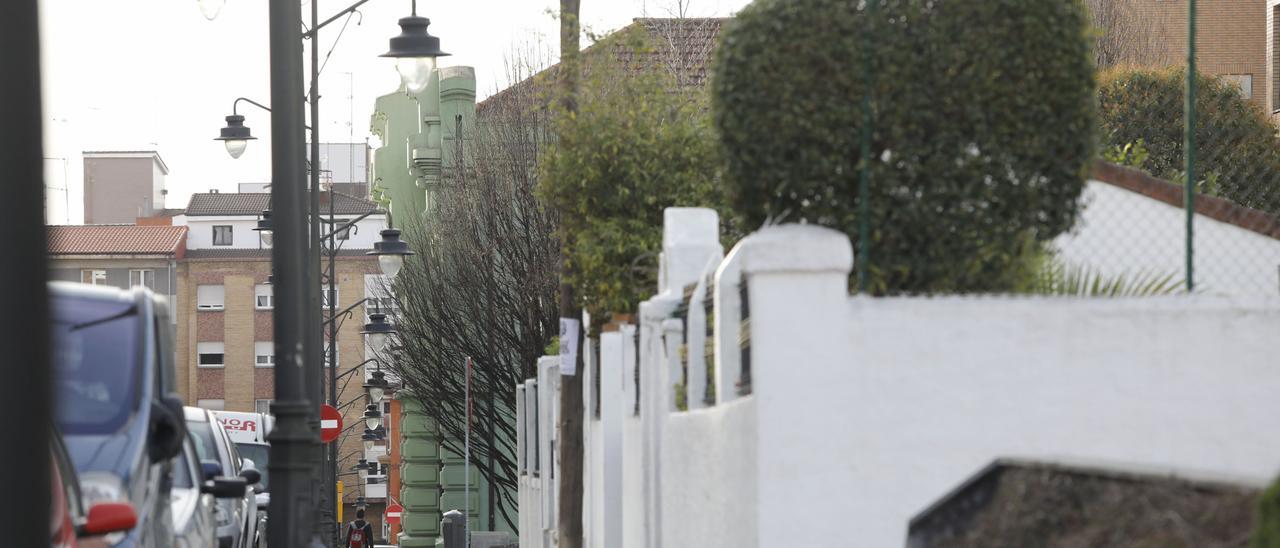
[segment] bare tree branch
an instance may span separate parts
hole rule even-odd
[[[394,374],[424,403],[429,416],[439,427],[444,448],[462,455],[466,423],[464,362],[473,359],[471,445],[472,465],[489,481],[501,487],[496,511],[514,528],[519,469],[516,448],[514,387],[534,373],[534,364],[557,333],[558,242],[555,237],[555,218],[540,206],[534,196],[537,158],[551,125],[531,86],[515,87],[496,97],[473,127],[463,127],[464,139],[454,141],[459,165],[449,169],[427,216],[406,223],[406,238],[419,253],[409,259],[395,283],[397,340],[389,349]],[[520,82],[545,66],[536,44],[517,48],[505,63],[511,83]]]

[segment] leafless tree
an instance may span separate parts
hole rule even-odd
[[[555,218],[535,200],[536,160],[549,135],[548,111],[541,107],[533,87],[516,85],[488,100],[474,124],[455,120],[444,122],[458,125],[466,139],[454,140],[456,165],[447,167],[442,185],[432,193],[428,214],[405,225],[406,238],[418,253],[410,258],[395,283],[399,337],[389,350],[393,371],[426,407],[427,413],[438,425],[445,448],[462,455],[467,422],[465,362],[472,359],[471,457],[473,466],[495,487],[495,512],[514,527],[519,471],[516,447],[514,386],[533,375],[533,366],[557,333],[558,242],[555,236]],[[512,84],[524,80],[541,68],[539,58],[530,58],[537,46],[519,48],[506,64]]]
[[[1177,58],[1170,41],[1170,9],[1185,9],[1184,3],[1149,0],[1083,0],[1088,11],[1095,36],[1095,57],[1098,68],[1107,68],[1124,65],[1152,66],[1167,65]]]

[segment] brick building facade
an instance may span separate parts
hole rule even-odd
[[[1269,113],[1276,108],[1274,77],[1274,56],[1269,41],[1279,0],[1197,0],[1197,68],[1202,73],[1226,78],[1237,84],[1248,98]],[[1161,35],[1166,51],[1160,56],[1175,64],[1185,64],[1187,47],[1188,5],[1186,0],[1132,0],[1137,17],[1149,31]]]

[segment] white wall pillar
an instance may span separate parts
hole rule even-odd
[[[859,451],[840,442],[816,442],[839,434],[824,430],[848,410],[848,403],[837,398],[804,396],[817,393],[813,387],[829,381],[815,374],[821,364],[858,362],[839,341],[844,340],[849,319],[848,276],[853,264],[852,246],[844,233],[809,225],[785,225],[763,229],[742,241],[742,271],[747,284],[750,309],[753,397],[757,406],[757,512],[758,546],[821,546],[840,542],[827,534],[850,518],[840,504],[814,504],[856,495],[855,490],[840,480],[844,475],[823,473],[852,465]]]

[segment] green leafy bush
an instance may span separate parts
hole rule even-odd
[[[558,211],[565,258],[571,268],[569,278],[587,311],[597,320],[606,321],[612,312],[632,312],[657,284],[651,271],[636,265],[652,263],[661,247],[664,208],[675,206],[714,207],[721,202],[719,180],[720,163],[705,103],[697,94],[674,93],[675,85],[663,72],[635,66],[624,68],[606,58],[596,58],[587,67],[578,114],[560,128],[559,140],[540,157],[539,197]]]
[[[721,137],[731,204],[748,228],[768,222],[810,222],[841,229],[858,242],[861,101],[870,92],[874,117],[871,153],[869,270],[873,289],[878,293],[1007,290],[1022,277],[1024,241],[1045,242],[1073,226],[1086,173],[1094,154],[1095,78],[1081,3],[1056,0],[990,0],[972,1],[882,0],[874,18],[864,10],[867,3],[844,0],[758,0],[742,10],[724,32],[712,80],[714,121]],[[874,78],[864,76],[863,59],[869,54]]]
[[[1261,495],[1259,501],[1257,521],[1250,548],[1280,548],[1280,479]]]
[[[1197,158],[1197,189],[1202,193],[1219,196],[1245,206],[1280,214],[1280,139],[1276,135],[1276,128],[1256,106],[1241,95],[1237,87],[1219,78],[1200,75],[1197,79],[1197,122],[1196,126]],[[1141,141],[1148,153],[1142,168],[1156,176],[1178,182],[1185,181],[1184,137],[1185,125],[1184,107],[1186,72],[1181,68],[1162,69],[1116,69],[1100,74],[1099,93],[1100,123],[1104,149]]]

